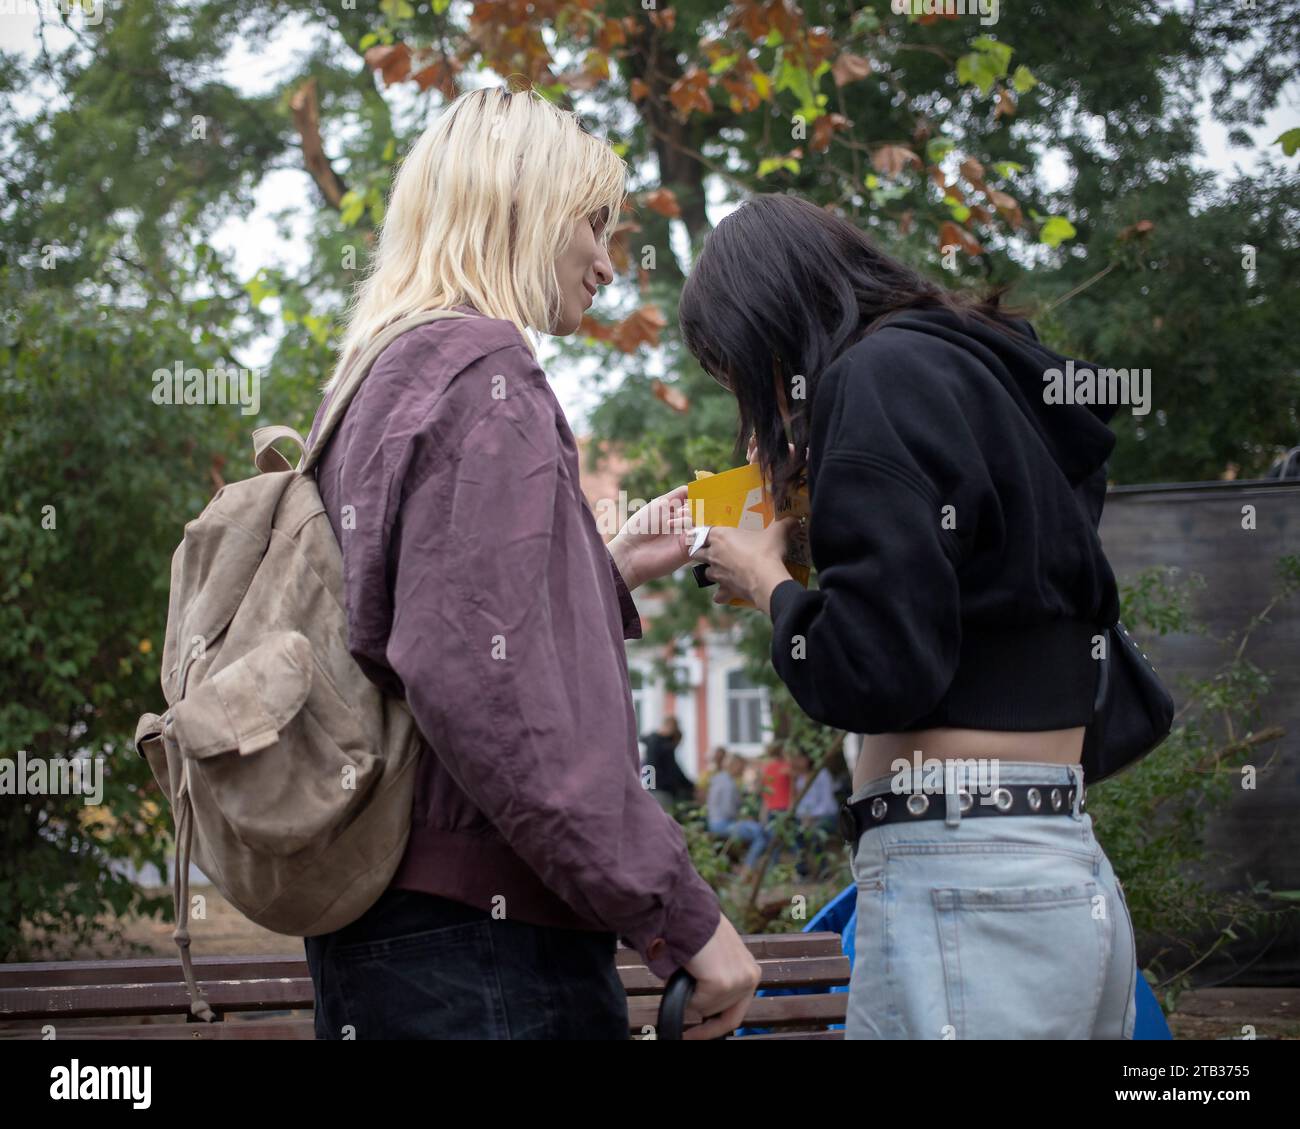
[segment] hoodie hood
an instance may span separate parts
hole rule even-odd
[[[1104,466],[1117,440],[1107,422],[1117,410],[1116,404],[1090,405],[1046,402],[1044,390],[1048,385],[1045,374],[1056,368],[1064,374],[1072,360],[1074,370],[1098,368],[1092,363],[1058,354],[1041,343],[1028,321],[1012,320],[1007,333],[974,317],[941,308],[907,310],[885,323],[892,327],[907,328],[940,336],[971,351],[991,370],[1024,415],[1030,420],[1050,455],[1073,486],[1079,484]]]

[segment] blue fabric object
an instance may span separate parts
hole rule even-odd
[[[840,932],[842,948],[852,967],[855,954],[856,911],[856,886],[851,884],[818,912],[804,927],[803,932]],[[1171,1040],[1172,1036],[1162,1010],[1144,976],[1139,973],[1136,978],[1135,998],[1137,1009],[1133,1039],[1138,1040]],[[817,988],[761,989],[755,995],[766,996],[815,993],[818,989]],[[736,1036],[767,1033],[772,1029],[745,1027],[737,1030]],[[848,986],[831,988],[831,992],[848,992]],[[831,1025],[830,1030],[843,1030],[844,1024]]]
[[[1173,1037],[1163,1012],[1152,990],[1145,977],[1139,973],[1137,977],[1135,995],[1137,1010],[1134,1033],[1134,1040],[1172,1040]]]

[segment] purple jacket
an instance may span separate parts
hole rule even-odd
[[[372,681],[405,698],[428,746],[421,753],[410,840],[392,886],[437,894],[488,910],[502,904],[506,918],[545,926],[615,932],[663,979],[697,953],[713,934],[721,914],[715,893],[693,869],[681,830],[640,783],[637,738],[623,639],[641,637],[639,616],[580,489],[577,444],[546,378],[512,322],[477,316],[433,322],[404,334],[380,356],[344,417],[316,470],[322,499],[342,548],[350,650]]]

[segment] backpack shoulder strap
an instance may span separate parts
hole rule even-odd
[[[376,334],[345,371],[341,377],[320,428],[297,468],[300,474],[309,474],[321,456],[335,428],[375,362],[383,351],[403,334],[430,322],[447,318],[464,318],[470,315],[448,310],[427,310],[396,320]]]

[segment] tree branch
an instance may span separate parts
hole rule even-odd
[[[294,122],[301,138],[305,165],[328,204],[336,210],[340,209],[341,201],[347,190],[346,185],[334,170],[324,151],[320,130],[316,79],[311,77],[293,93],[290,103]]]

